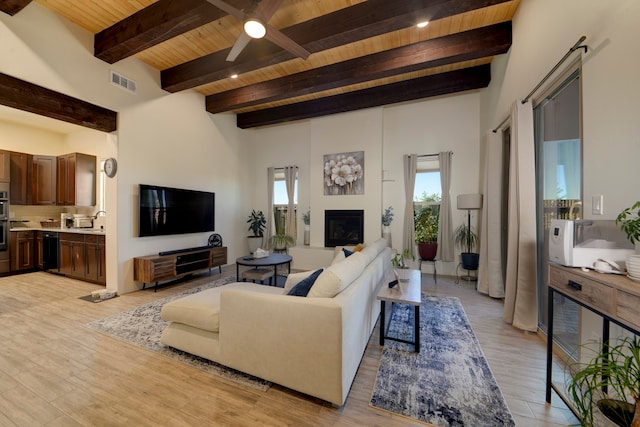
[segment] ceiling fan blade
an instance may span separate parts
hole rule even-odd
[[[247,45],[251,41],[251,37],[247,35],[244,31],[242,31],[232,48],[227,57],[225,61],[233,62]]]
[[[311,53],[303,47],[297,43],[275,28],[268,24],[265,24],[267,30],[265,37],[267,39],[296,56],[306,60],[310,55]]]
[[[245,18],[245,14],[241,11],[231,6],[224,1],[220,0],[206,0],[211,4],[230,15],[234,16],[243,22]]]
[[[279,8],[283,1],[284,0],[262,0],[257,3],[257,6],[253,12],[247,14],[254,15],[260,19],[264,22],[268,22],[275,13]]]

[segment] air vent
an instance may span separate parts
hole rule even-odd
[[[110,69],[111,78],[110,79],[111,83],[134,94],[136,93],[136,82],[123,75],[116,72]]]

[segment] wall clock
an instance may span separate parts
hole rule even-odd
[[[112,178],[116,175],[117,169],[117,162],[115,158],[109,158],[105,160],[104,167],[105,174],[109,177]]]
[[[222,245],[222,238],[219,234],[215,233],[210,235],[208,241],[208,245],[214,247],[221,247]]]

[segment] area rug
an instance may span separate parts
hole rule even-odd
[[[213,282],[190,289],[181,293],[151,302],[137,307],[131,310],[89,323],[87,326],[95,330],[120,339],[132,344],[151,350],[159,354],[219,376],[228,380],[250,387],[265,391],[270,387],[271,383],[267,381],[248,375],[216,363],[164,345],[160,341],[161,334],[168,323],[160,319],[160,312],[163,305],[183,296],[236,281],[235,274],[217,280]]]
[[[440,426],[515,426],[515,422],[486,360],[458,298],[450,297],[436,297],[423,294],[420,310],[420,353],[415,353],[412,346],[386,339],[370,404],[375,407]],[[387,335],[412,340],[414,307],[396,303]]]

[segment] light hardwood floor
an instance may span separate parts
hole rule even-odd
[[[336,426],[419,426],[424,424],[369,407],[380,354],[377,328],[373,334],[346,403],[341,409],[275,385],[265,392],[242,387],[89,329],[87,323],[184,290],[219,277],[217,274],[196,276],[193,280],[162,288],[131,293],[97,304],[78,299],[99,288],[94,285],[45,273],[31,273],[0,278],[0,426],[202,426],[217,425],[246,426],[251,425]],[[456,283],[440,276],[434,285],[431,275],[423,275],[423,290],[430,293],[456,296],[460,299],[510,408],[519,426],[566,426],[576,421],[555,395],[551,406],[544,403],[545,345],[539,337],[523,333],[502,322],[502,302],[476,294],[473,283]],[[222,275],[235,272],[235,266],[226,266]]]

